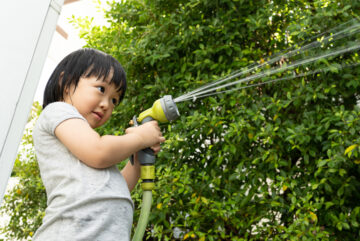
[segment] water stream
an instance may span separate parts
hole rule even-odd
[[[244,69],[232,73],[211,83],[201,86],[194,90],[180,96],[174,99],[175,102],[179,102],[192,100],[222,93],[230,92],[241,89],[294,78],[305,76],[323,71],[328,68],[324,68],[295,75],[292,70],[300,66],[306,66],[317,61],[334,57],[347,53],[356,51],[360,49],[360,41],[353,36],[360,32],[360,20],[353,19],[334,28],[305,40],[301,43],[285,50],[258,64],[253,64]],[[290,76],[285,76],[264,82],[256,83],[248,83],[249,82],[262,78],[281,73],[284,74],[290,72]],[[241,83],[249,84],[244,86],[235,86]],[[343,64],[341,68],[347,67]],[[337,45],[344,45],[338,48]],[[223,89],[231,87],[229,89]]]

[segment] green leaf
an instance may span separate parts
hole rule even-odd
[[[344,222],[345,223],[342,223],[343,228],[349,230],[350,228],[349,224]]]
[[[332,202],[326,202],[325,204],[325,208],[326,210],[330,208],[330,207],[334,205],[334,203]]]
[[[354,144],[346,148],[345,152],[344,153],[345,155],[349,153],[349,152],[353,152],[351,151],[356,148],[358,145],[356,144]]]
[[[325,163],[326,165],[328,161],[326,160],[320,160],[317,165],[319,167],[321,167],[325,165]]]

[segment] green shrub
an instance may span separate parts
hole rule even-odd
[[[348,54],[314,62],[310,70],[331,67],[328,71],[303,77],[214,96],[200,100],[177,103],[182,117],[172,124],[162,126],[167,140],[157,160],[157,184],[147,237],[157,240],[187,239],[204,240],[340,240],[353,240],[359,237],[359,137],[359,110],[356,106],[359,83],[359,67],[339,69],[337,64],[360,62],[358,53],[352,52]],[[88,47],[98,48],[115,56],[124,66],[128,74],[129,86],[124,103],[118,108],[114,119],[100,131],[107,133],[126,128],[129,118],[149,107],[159,97],[169,94],[175,97],[264,59],[358,16],[359,3],[355,1],[218,1],[195,0],[187,1],[128,1],[121,3],[114,3],[107,13],[111,26],[106,28],[94,27],[82,32]],[[138,208],[141,190],[133,194]],[[300,73],[307,70],[300,65],[295,71]],[[339,47],[352,42],[340,42]],[[308,54],[318,54],[316,49]],[[134,220],[138,219],[138,211]]]
[[[302,77],[227,93],[221,93],[207,98],[178,103],[181,116],[176,122],[161,126],[167,139],[157,159],[157,182],[149,225],[145,235],[148,240],[360,240],[359,224],[360,220],[360,172],[359,109],[356,104],[360,82],[360,67],[339,69],[339,64],[360,63],[358,51],[315,62],[307,69],[301,65],[293,70],[297,73],[313,70],[328,68],[328,70]],[[150,107],[155,100],[167,94],[177,97],[207,83],[251,65],[261,63],[281,51],[359,16],[360,3],[355,0],[329,1],[253,1],[235,0],[213,1],[207,0],[141,1],[112,2],[112,7],[106,14],[111,24],[108,28],[93,26],[85,19],[72,20],[81,28],[81,35],[87,42],[87,47],[97,48],[115,56],[125,67],[129,84],[125,100],[116,110],[111,121],[98,131],[103,134],[122,134],[132,116]],[[137,208],[134,219],[134,227],[139,217],[141,191],[138,186],[133,195]],[[347,41],[339,43],[339,47],[346,46],[359,39],[358,33]],[[278,78],[287,73],[278,73],[272,78]],[[308,53],[317,54],[316,50]]]

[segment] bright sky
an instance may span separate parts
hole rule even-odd
[[[99,7],[103,8],[108,7],[104,0],[101,6],[93,0],[81,0],[76,2],[75,2],[64,5],[62,9],[61,14],[59,17],[58,24],[68,35],[68,39],[66,39],[57,32],[55,32],[48,52],[48,56],[43,69],[42,73],[35,96],[33,101],[38,101],[42,104],[43,92],[48,79],[58,63],[67,55],[72,52],[82,47],[86,43],[78,37],[78,30],[73,27],[69,22],[69,20],[73,15],[76,17],[85,17],[94,18],[93,23],[96,25],[106,25],[107,23],[103,16],[103,11],[100,10]]]

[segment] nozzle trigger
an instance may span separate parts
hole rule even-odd
[[[134,115],[132,120],[133,122],[133,126],[136,126],[134,127],[138,126],[137,118],[136,115]],[[132,154],[129,159],[130,159],[130,162],[133,166],[134,164],[134,154]]]

